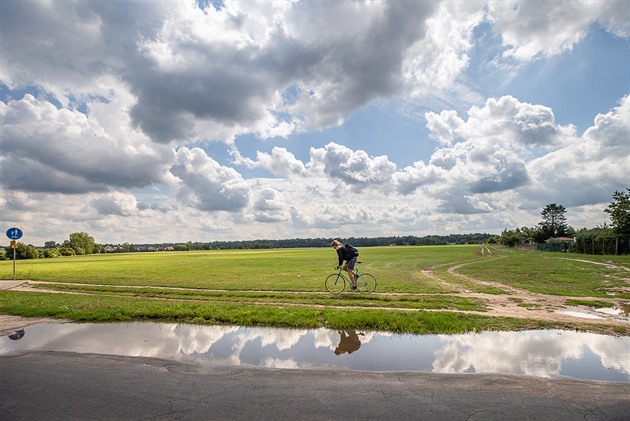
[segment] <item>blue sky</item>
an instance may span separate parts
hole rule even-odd
[[[531,1],[371,1],[315,2],[199,1],[103,2],[3,1],[0,5],[0,169],[2,173],[0,207],[3,226],[22,228],[25,243],[62,242],[71,232],[88,231],[99,243],[137,243],[307,237],[418,235],[500,231],[538,224],[542,208],[551,202],[565,205],[570,226],[591,228],[609,221],[605,210],[615,191],[630,187],[630,9],[624,1],[535,2]]]

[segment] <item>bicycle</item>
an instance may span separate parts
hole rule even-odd
[[[344,274],[345,270],[340,268],[338,273],[335,273],[328,276],[325,281],[325,286],[328,291],[332,293],[339,293],[343,292],[347,282],[352,288],[352,283],[348,277]],[[362,293],[372,293],[376,288],[376,281],[375,277],[368,273],[359,273],[358,265],[362,262],[356,261],[357,267],[354,273],[355,279],[357,283],[357,290]]]

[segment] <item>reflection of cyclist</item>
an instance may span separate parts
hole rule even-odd
[[[18,340],[22,338],[25,334],[25,330],[21,329],[14,332],[14,333],[8,336],[10,340]]]
[[[337,268],[340,268],[342,266],[344,259],[347,263],[342,268],[347,271],[349,277],[352,284],[351,290],[357,290],[357,285],[354,276],[354,266],[356,262],[357,258],[355,251],[350,249],[337,240],[333,240],[332,246],[336,251],[338,255],[338,264]]]
[[[361,345],[361,342],[355,330],[351,328],[351,330],[344,331],[342,330],[338,331],[340,335],[340,341],[334,352],[337,355],[347,352],[349,354],[359,349]]]

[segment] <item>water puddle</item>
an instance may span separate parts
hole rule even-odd
[[[599,308],[581,307],[572,307],[569,309],[556,311],[556,313],[585,319],[600,320],[612,318],[619,321],[630,322],[630,317],[627,306],[608,308]]]
[[[622,316],[626,314],[623,309],[619,308],[600,308],[595,310],[597,312],[612,316]]]
[[[556,312],[559,314],[567,315],[569,316],[587,319],[597,320],[601,320],[605,318],[604,317],[589,313],[590,312],[575,310],[561,310]]]
[[[587,380],[630,382],[630,337],[618,337],[579,332],[555,330],[512,332],[489,332],[455,335],[409,335],[354,330],[340,331],[324,329],[302,330],[186,325],[135,322],[110,324],[46,323],[34,325],[0,338],[0,356],[16,355],[32,351],[56,351],[152,357],[190,362],[209,366],[230,365],[240,366],[309,369],[328,368],[367,371],[406,371],[444,373],[489,373],[533,376],[550,378],[569,377]]]

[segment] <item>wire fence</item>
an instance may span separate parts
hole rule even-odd
[[[569,252],[582,254],[605,255],[621,255],[630,254],[630,235],[616,235],[618,236],[594,237],[596,236],[580,237],[576,237],[574,241],[553,241],[548,243],[536,244],[536,249],[546,252]]]
[[[570,251],[582,254],[616,255],[630,254],[630,236],[626,235],[618,235],[620,236],[599,238],[595,237],[577,238]]]

